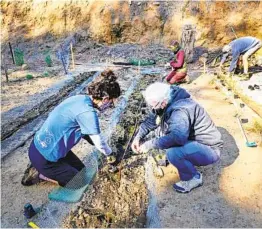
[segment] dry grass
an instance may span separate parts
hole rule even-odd
[[[260,137],[260,143],[258,145],[262,146],[262,119],[260,118],[255,118],[252,122],[252,123],[247,126],[247,130],[254,133],[259,135]]]
[[[255,118],[252,122],[247,128],[247,130],[248,130],[255,133],[260,134],[262,138],[262,119],[258,118]]]

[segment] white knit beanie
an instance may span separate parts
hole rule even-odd
[[[158,106],[156,107],[153,106],[157,105],[161,106],[161,103],[165,100],[168,102],[170,94],[171,88],[168,84],[160,82],[155,82],[147,87],[145,91],[142,93],[145,99],[147,104],[154,107],[154,108],[158,108]]]

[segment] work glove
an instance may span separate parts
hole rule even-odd
[[[106,143],[102,152],[104,153],[104,155],[108,156],[112,154],[112,150]]]
[[[139,152],[141,153],[145,153],[144,154],[149,152],[152,148],[151,146],[151,142],[149,141],[148,141],[144,143],[139,147]]]
[[[131,148],[134,153],[139,153],[140,143],[141,139],[139,137],[135,137],[131,145]]]

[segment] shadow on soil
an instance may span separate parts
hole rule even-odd
[[[204,186],[187,197],[192,200],[191,201],[193,209],[197,210],[197,220],[195,217],[191,226],[204,227],[252,227],[262,225],[262,217],[258,214],[254,214],[247,209],[231,200],[226,196],[227,190],[230,186],[228,183],[226,187],[222,186],[224,182],[230,182],[230,179],[227,180],[223,174],[223,181],[222,183],[221,180],[222,175],[228,167],[234,164],[239,155],[239,149],[233,136],[224,128],[218,127],[223,139],[224,143],[220,161],[213,165],[203,167],[199,169],[203,173],[204,181]],[[240,179],[238,176],[232,179]],[[239,199],[240,203],[243,200]]]
[[[249,72],[252,74],[258,73],[262,72],[262,66],[253,66],[249,68]]]
[[[221,153],[221,160],[215,164],[197,168],[203,175],[203,179],[204,183],[202,187],[196,189],[187,194],[183,194],[177,193],[172,190],[172,185],[177,174],[168,176],[160,183],[164,184],[161,193],[159,193],[159,203],[162,209],[160,210],[161,224],[164,227],[204,227],[214,228],[221,227],[259,227],[262,223],[262,218],[260,213],[254,213],[253,208],[251,211],[244,204],[246,200],[236,197],[237,201],[232,200],[227,194],[228,192],[233,193],[235,192],[234,187],[230,184],[230,180],[241,180],[240,176],[236,177],[228,172],[228,169],[235,164],[239,156],[239,149],[233,136],[224,128],[218,127],[224,141],[224,147]],[[242,183],[246,183],[244,179]],[[247,197],[251,199],[255,197]]]
[[[237,146],[234,138],[225,128],[219,127],[218,128],[222,136],[223,142],[224,140],[224,145],[223,149],[221,153],[220,166],[221,168],[229,166],[234,163],[234,162],[237,158],[239,155],[239,150]]]

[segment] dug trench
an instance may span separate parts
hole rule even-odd
[[[23,102],[27,104],[21,105],[2,114],[2,125],[1,134],[2,140],[1,145],[2,143],[1,160],[10,153],[19,147],[24,145],[25,143],[40,127],[42,125],[48,114],[56,105],[69,96],[77,94],[81,92],[85,86],[97,76],[99,75],[99,72],[90,71],[92,72],[84,72],[76,75],[70,79],[65,79],[60,81],[51,87],[42,92],[37,95],[31,96],[28,100]]]
[[[60,82],[52,87],[43,92],[36,98],[35,96],[30,99],[32,101],[28,104],[19,106],[8,111],[3,113],[2,116],[1,140],[3,140],[10,136],[20,128],[27,123],[34,119],[41,114],[45,113],[57,104],[82,83],[95,74],[95,72],[88,72],[77,75],[71,79]]]
[[[146,155],[141,155],[133,154],[130,146],[131,140],[136,130],[136,127],[145,115],[147,113],[140,110],[145,110],[145,104],[141,92],[145,87],[159,78],[157,75],[145,75],[140,81],[136,89],[129,98],[127,106],[112,136],[110,142],[117,159],[115,165],[118,170],[114,173],[110,172],[110,165],[105,162],[101,165],[99,172],[92,185],[79,205],[73,210],[69,214],[64,221],[63,227],[72,228],[79,228],[92,227],[96,228],[123,227],[145,227],[147,220],[146,215],[149,202],[148,190],[145,180],[145,171]]]
[[[21,186],[21,180],[24,172],[29,161],[28,158],[28,149],[34,133],[26,139],[22,139],[24,143],[17,148],[13,150],[6,157],[2,158],[2,168],[2,206],[6,206],[2,210],[2,225],[5,227],[24,227],[29,221],[23,217],[23,207],[26,203],[30,202],[34,207],[39,208],[37,207],[43,208],[47,203],[56,201],[48,201],[48,193],[57,186],[55,186],[49,182],[41,182],[40,184],[28,187]],[[119,70],[114,70],[121,88],[122,95],[125,95],[129,89],[131,84],[137,77],[137,71],[118,69]],[[92,146],[83,140],[72,150],[82,159],[92,150]],[[111,116],[115,109],[108,109],[100,118],[100,128],[103,133],[108,127]],[[73,90],[69,95],[79,93],[83,85],[86,81]],[[33,130],[28,128],[23,132],[23,136],[32,131],[37,131],[39,124],[35,125]],[[50,222],[47,227],[60,227],[60,221],[56,223]],[[73,207],[69,203],[66,213]],[[45,115],[41,115],[41,120],[45,119]],[[11,147],[15,142],[10,141]],[[115,105],[118,107],[120,99]],[[10,190],[17,190],[14,192],[10,192]],[[35,218],[31,219],[37,223]],[[50,111],[53,107],[50,107]]]

